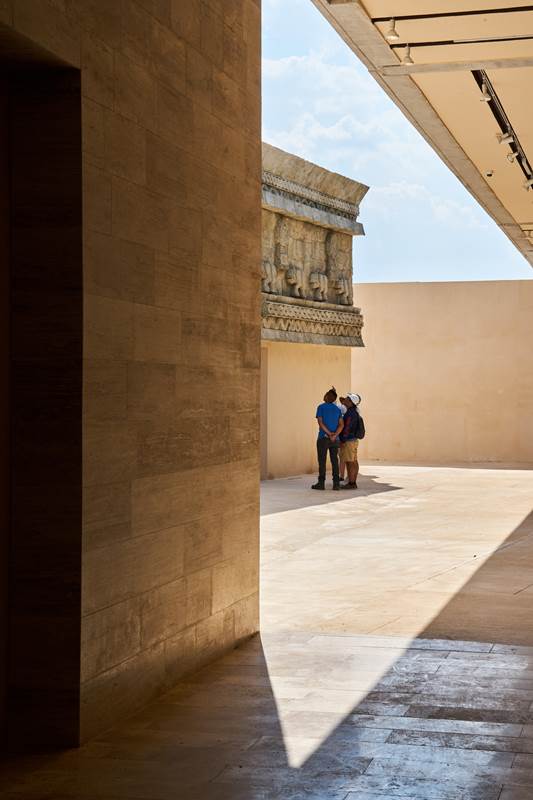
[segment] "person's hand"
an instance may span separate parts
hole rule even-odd
[[[337,437],[336,436],[334,433],[330,433],[328,436],[330,440],[330,441],[335,442]]]

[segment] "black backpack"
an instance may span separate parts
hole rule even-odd
[[[364,421],[362,417],[358,411],[358,416],[356,425],[355,430],[355,435],[358,440],[364,439],[365,435],[365,428]]]

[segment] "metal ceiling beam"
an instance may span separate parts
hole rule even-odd
[[[388,22],[393,18],[397,21],[406,21],[462,17],[479,16],[509,13],[516,13],[533,11],[533,5],[528,5],[524,6],[519,6],[481,10],[467,10],[461,11],[439,12],[420,14],[393,15],[385,17],[374,17],[370,20],[374,23]],[[346,3],[346,0],[341,1]]]
[[[501,42],[518,42],[522,41],[533,40],[533,34],[519,34],[519,35],[500,37],[487,37],[456,39],[440,40],[416,42],[405,41],[400,43],[389,43],[389,47],[393,50],[405,48],[408,43],[411,49],[422,48],[445,46],[450,46],[484,44],[489,44]]]
[[[415,75],[413,74],[465,71],[469,71],[483,69],[489,70],[498,69],[508,69],[529,67],[533,67],[533,57],[529,58],[503,59],[488,59],[472,61],[454,61],[425,64],[418,64],[410,65],[396,64],[383,66],[377,69],[371,69],[370,72],[377,72],[384,76]]]

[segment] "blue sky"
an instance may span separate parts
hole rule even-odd
[[[533,270],[499,229],[404,117],[308,0],[263,0],[263,139],[272,144],[367,184],[371,187],[361,206],[360,221],[364,224],[366,236],[355,239],[354,263],[357,282],[518,279],[533,278]]]

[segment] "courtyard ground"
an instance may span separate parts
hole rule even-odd
[[[530,800],[533,795],[533,516],[533,470],[519,469],[366,466],[357,493],[311,492],[309,476],[266,483],[262,488],[262,633],[195,675],[124,723],[76,751],[5,761],[1,789],[6,800],[347,800]]]
[[[363,467],[357,492],[309,492],[312,476],[265,482],[262,486],[262,630],[307,630],[343,633],[441,637],[533,645],[533,469],[397,466],[371,464]]]

